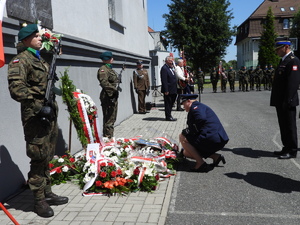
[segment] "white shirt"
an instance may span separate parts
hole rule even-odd
[[[185,81],[184,80],[186,79],[184,75],[184,72],[183,67],[177,66],[175,68],[175,73],[178,79]]]

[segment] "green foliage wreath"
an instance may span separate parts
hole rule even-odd
[[[64,73],[61,77],[61,85],[60,87],[62,91],[62,97],[63,101],[67,106],[68,111],[70,115],[70,119],[71,119],[77,131],[78,139],[79,139],[81,143],[83,148],[87,148],[86,147],[88,143],[88,140],[84,133],[84,124],[80,117],[77,106],[77,102],[73,94],[76,90],[76,86],[74,85],[72,80],[70,80],[68,73],[68,69],[65,69]]]

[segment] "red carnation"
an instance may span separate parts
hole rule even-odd
[[[106,166],[106,164],[107,163],[103,162],[101,163],[100,164],[101,168],[102,167]]]
[[[139,175],[140,171],[137,167],[133,172],[135,176],[136,175]]]
[[[112,176],[110,177],[116,177],[117,173],[116,171],[112,171],[110,175]]]
[[[68,159],[71,161],[69,162],[73,162],[71,163],[75,162],[75,159],[73,158]]]
[[[56,171],[58,173],[62,173],[61,167],[58,167]]]
[[[95,184],[97,187],[102,186],[102,182],[100,181],[96,181]]]
[[[108,166],[114,166],[114,165],[111,161],[110,163],[109,161]]]
[[[107,176],[106,172],[101,172],[100,175],[100,177],[105,178]]]
[[[50,163],[49,162],[49,167],[50,169],[54,167],[54,164]]]
[[[122,170],[120,169],[117,170],[117,175],[122,175]]]

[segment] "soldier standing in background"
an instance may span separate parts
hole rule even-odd
[[[202,68],[199,68],[198,73],[196,73],[196,74],[198,89],[199,94],[202,93],[203,93],[204,86],[205,76],[204,72],[200,69]]]
[[[222,68],[221,77],[221,88],[222,92],[226,92],[226,88],[228,77],[227,78],[227,73],[224,67]]]
[[[228,79],[230,87],[230,91],[233,92],[235,91],[235,85],[236,71],[234,70],[233,69],[231,65],[228,72]]]
[[[249,79],[248,75],[248,71],[247,71],[245,66],[242,66],[240,70],[239,71],[239,76],[241,87],[243,92],[248,91],[249,91],[248,88]]]
[[[55,214],[49,205],[60,205],[68,202],[68,198],[59,196],[53,193],[51,189],[51,180],[49,168],[49,163],[54,157],[58,133],[57,119],[58,113],[58,107],[53,92],[53,103],[49,106],[44,106],[44,101],[48,82],[49,65],[40,55],[39,49],[42,47],[42,39],[38,32],[37,24],[30,24],[20,30],[18,34],[18,38],[26,48],[12,59],[8,66],[8,79],[10,95],[15,100],[21,103],[21,112],[22,122],[26,144],[26,150],[27,156],[31,159],[30,164],[30,170],[28,174],[28,184],[33,193],[34,199],[34,210],[40,217],[50,217]]]
[[[249,82],[250,90],[254,90],[255,76],[253,68],[253,67],[252,65],[248,71],[249,77]]]
[[[138,60],[137,63],[137,69],[133,71],[133,78],[134,86],[135,90],[138,95],[138,110],[140,114],[145,114],[146,112],[146,106],[145,99],[146,95],[149,90],[150,84],[147,70],[143,69],[143,65],[141,60]]]
[[[266,65],[263,71],[263,80],[262,83],[263,81],[264,90],[268,90],[268,66]]]
[[[100,95],[100,99],[102,108],[103,116],[103,137],[111,138],[114,137],[114,124],[116,120],[118,107],[118,97],[119,95],[117,87],[119,82],[118,75],[112,68],[113,57],[111,52],[103,52],[100,57],[105,65],[102,65],[98,71],[97,76],[98,79],[102,88]]]
[[[260,69],[260,65],[257,65],[257,66],[254,72],[255,73],[256,81],[256,91],[261,91],[261,85],[263,77],[263,72],[261,68]]]
[[[218,70],[217,72],[216,67],[213,67],[213,68],[210,74],[210,78],[212,85],[214,94],[215,93],[217,92],[217,84],[219,79],[218,74]]]
[[[271,91],[272,89],[272,85],[275,73],[275,70],[272,65],[270,65],[268,70],[267,75],[268,83],[267,81],[268,85],[268,90]]]

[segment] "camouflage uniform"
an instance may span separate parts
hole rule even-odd
[[[254,90],[255,76],[255,75],[252,65],[248,71],[249,77],[249,86],[250,90]]]
[[[210,75],[210,79],[213,87],[213,92],[216,93],[217,91],[217,84],[219,79],[219,75],[217,70],[215,68],[211,71]]]
[[[249,79],[248,70],[247,72],[246,67],[243,67],[243,68],[239,70],[239,79],[241,87],[243,92],[248,91],[249,91],[248,88]]]
[[[267,86],[269,91],[273,90],[272,89],[272,85],[275,73],[275,70],[272,66],[271,64],[269,68],[267,71]]]
[[[261,85],[263,77],[263,70],[259,67],[261,66],[257,66],[257,67],[254,72],[255,73],[256,83],[256,91],[261,91]]]
[[[233,93],[235,90],[235,83],[236,71],[231,68],[230,68],[228,72],[228,78],[230,89]]]
[[[201,70],[199,70],[197,74],[196,72],[197,83],[198,87],[198,91],[199,93],[203,93],[203,88],[205,77],[204,72]]]
[[[117,73],[113,70],[109,64],[104,64],[106,65],[101,66],[99,70],[98,71],[97,77],[99,81],[102,88],[102,90],[100,94],[100,98],[103,114],[103,136],[109,138],[114,137],[114,124],[116,120],[117,115],[118,103],[118,93],[117,86],[119,81]]]
[[[8,76],[9,90],[12,98],[21,103],[21,110],[22,122],[25,136],[27,156],[31,159],[30,164],[30,171],[28,174],[28,184],[34,195],[35,201],[40,201],[46,198],[44,194],[51,193],[51,183],[49,169],[49,162],[54,156],[57,137],[58,133],[57,120],[58,109],[57,104],[54,99],[52,107],[54,114],[50,124],[46,125],[42,122],[39,112],[43,106],[47,83],[47,77],[49,69],[49,66],[47,62],[41,58],[39,59],[32,52],[25,50],[12,59],[8,66]]]

